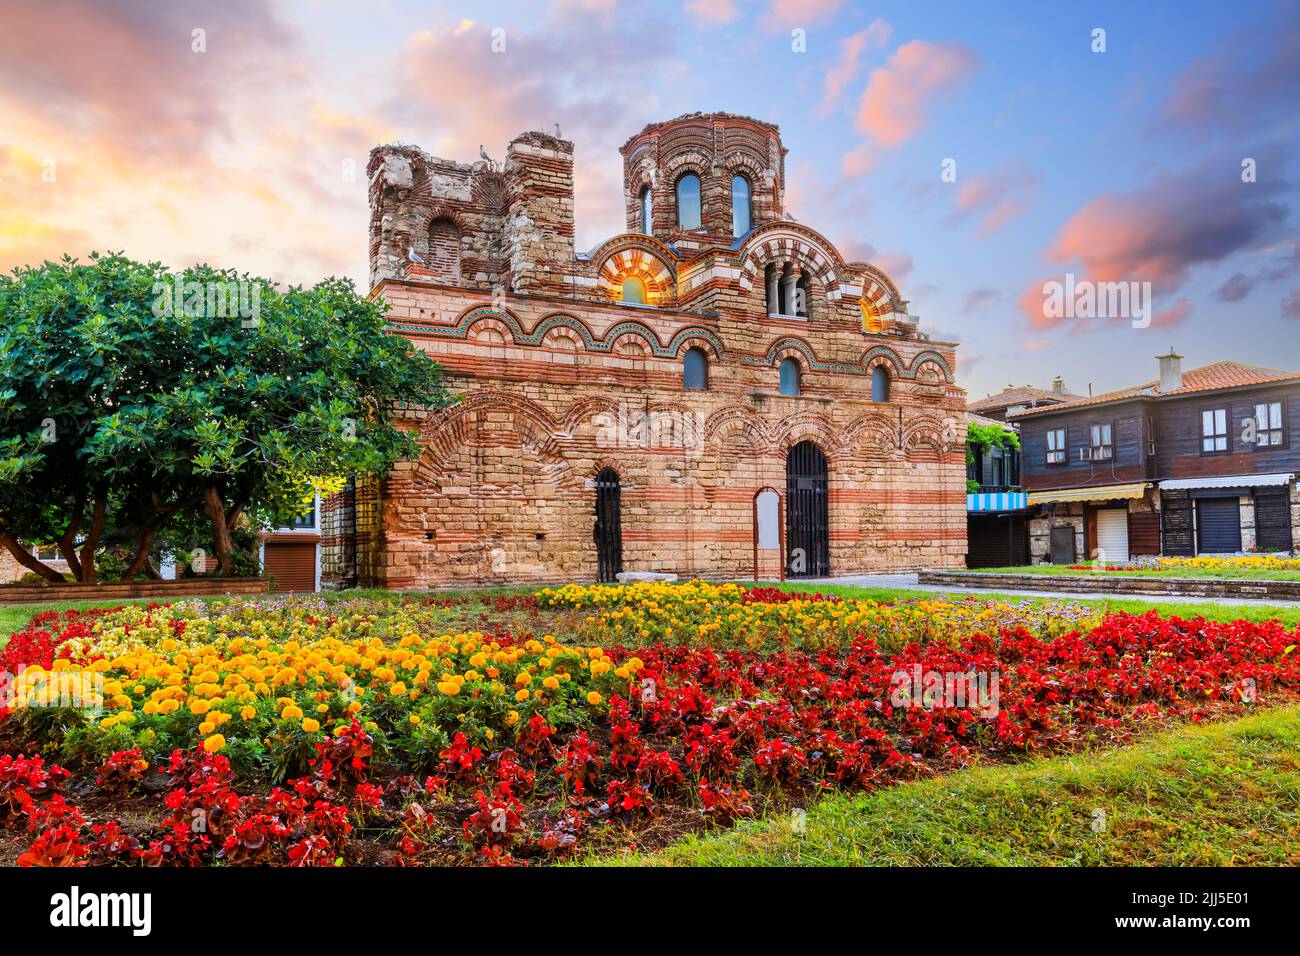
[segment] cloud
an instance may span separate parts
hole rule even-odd
[[[1246,26],[1222,36],[1211,52],[1196,59],[1172,82],[1170,92],[1160,108],[1158,126],[1198,137],[1216,136],[1237,138],[1242,131],[1257,136],[1276,121],[1287,127],[1294,118],[1296,88],[1300,88],[1300,7],[1282,2],[1265,16]]]
[[[1300,242],[1291,242],[1287,253],[1269,265],[1249,275],[1239,271],[1230,276],[1213,294],[1219,302],[1230,303],[1243,301],[1254,289],[1258,284],[1283,280],[1288,278],[1300,271]]]
[[[872,72],[862,96],[856,123],[857,129],[882,146],[895,146],[910,138],[926,125],[930,108],[935,100],[954,93],[975,71],[979,59],[973,50],[963,45],[913,40],[897,49],[883,66]]]
[[[293,39],[290,31],[258,0],[229,0],[220,4],[185,2],[154,4],[128,0],[65,0],[57,5],[29,0],[6,4],[4,29],[0,36],[0,97],[12,103],[39,103],[44,119],[66,131],[112,143],[116,154],[128,154],[133,164],[155,166],[195,158],[216,138],[233,136],[233,117],[225,105],[233,95],[274,85]],[[192,31],[202,29],[205,51],[195,52]]]
[[[1193,307],[1187,299],[1179,299],[1175,304],[1168,308],[1155,313],[1151,320],[1151,327],[1170,327],[1182,324],[1191,314]]]
[[[1049,346],[1049,342],[1046,340],[1028,340],[1023,343],[1023,347],[1029,351],[1040,351],[1045,349]]]
[[[989,174],[965,177],[960,183],[954,198],[955,210],[949,218],[950,224],[959,225],[973,218],[978,218],[977,234],[982,237],[990,235],[1005,226],[1009,221],[1027,210],[1028,204],[1024,194],[1036,189],[1041,179],[1037,174],[1024,171],[1011,163]]]
[[[907,277],[912,272],[914,265],[912,257],[908,254],[899,252],[889,253],[880,253],[869,243],[858,241],[850,241],[837,246],[845,260],[849,262],[865,262],[874,266],[885,274],[897,284]]]
[[[1296,289],[1291,291],[1288,299],[1283,300],[1282,305],[1282,316],[1288,318],[1300,319],[1300,289]]]
[[[1000,298],[1001,294],[999,290],[987,287],[979,287],[967,292],[964,297],[961,311],[965,314],[971,313]]]
[[[892,32],[890,25],[881,19],[876,19],[868,27],[841,40],[839,46],[839,54],[834,64],[827,70],[824,85],[824,94],[821,106],[821,116],[828,116],[838,102],[841,92],[857,73],[860,58],[866,50],[882,48],[888,41]]]
[[[1290,207],[1272,198],[1286,186],[1279,181],[1244,183],[1231,171],[1236,168],[1230,158],[1210,159],[1184,172],[1160,175],[1152,182],[1126,195],[1105,193],[1084,205],[1061,227],[1056,242],[1044,253],[1049,262],[1081,262],[1089,279],[1101,281],[1121,280],[1150,281],[1159,285],[1158,293],[1168,293],[1180,287],[1193,266],[1217,262],[1275,238],[1284,227]]]
[[[499,161],[507,143],[521,132],[559,122],[564,136],[579,144],[575,154],[578,248],[587,248],[625,227],[621,193],[622,168],[617,149],[628,134],[656,116],[658,104],[645,82],[646,75],[671,73],[677,63],[670,38],[619,18],[607,24],[574,18],[550,25],[543,34],[507,34],[505,52],[493,53],[490,28],[467,22],[438,31],[422,31],[408,37],[397,57],[395,87],[403,92],[382,105],[379,115],[398,128],[403,139],[417,143],[436,155],[466,161],[477,159],[480,143]]]
[[[683,5],[683,10],[694,18],[702,25],[706,27],[716,27],[731,21],[737,16],[739,11],[736,0],[691,0]]]
[[[839,8],[840,0],[771,0],[770,6],[760,19],[760,25],[770,32],[786,32],[795,28],[807,28],[811,26],[818,26],[828,22]]]

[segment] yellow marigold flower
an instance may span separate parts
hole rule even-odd
[[[222,734],[215,734],[206,738],[202,744],[206,752],[211,753],[217,752],[224,748],[226,744],[226,740]]]
[[[532,675],[527,671],[522,671],[516,676],[515,683],[522,687],[530,683],[532,679]]]
[[[246,720],[251,720],[255,718],[257,711],[252,705],[242,707],[240,713],[241,717]]]
[[[305,718],[301,724],[302,730],[308,733],[315,733],[320,729],[320,725],[318,721],[312,718]]]
[[[362,708],[362,704],[358,701],[354,700],[348,704],[346,711],[351,714],[356,714],[360,712]]]
[[[418,714],[412,714],[408,716],[408,721],[413,725],[419,725],[422,721]]]
[[[189,709],[192,714],[196,716],[202,716],[212,707],[209,701],[201,699],[192,699],[189,704]]]
[[[437,684],[437,688],[440,693],[449,696],[454,696],[460,693],[460,685],[453,681],[442,681]]]
[[[283,710],[281,714],[281,718],[288,720],[295,720],[303,717],[303,711],[295,705],[291,705]]]
[[[390,695],[396,697],[406,696],[407,688],[405,683],[399,681],[390,685],[389,690]]]
[[[553,690],[557,690],[560,685],[559,679],[554,676],[549,676],[543,680],[543,685],[546,689]]]
[[[506,721],[507,726],[514,726],[520,719],[517,711],[511,710],[506,717]]]
[[[526,688],[520,688],[515,695],[515,699],[521,702],[528,699],[529,693]]]
[[[586,700],[590,705],[595,706],[599,705],[603,701],[603,697],[597,692],[593,691],[588,693]]]

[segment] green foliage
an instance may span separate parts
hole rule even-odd
[[[328,278],[311,287],[278,288],[264,278],[198,265],[174,275],[159,263],[139,263],[116,254],[93,255],[87,264],[70,259],[20,269],[0,280],[0,527],[26,541],[52,541],[76,520],[85,521],[86,502],[107,500],[112,522],[133,530],[160,514],[179,525],[177,538],[195,530],[194,510],[205,489],[215,490],[227,508],[246,507],[260,525],[282,524],[300,512],[318,491],[331,493],[350,475],[384,475],[397,460],[418,454],[415,438],[391,424],[392,412],[403,406],[440,407],[450,401],[437,366],[407,340],[386,332],[383,305],[358,295],[348,279]]]
[[[1014,430],[998,425],[986,425],[972,422],[967,425],[966,443],[969,462],[973,450],[985,451],[995,446],[999,446],[1007,449],[1019,451],[1020,447],[1019,435]]]

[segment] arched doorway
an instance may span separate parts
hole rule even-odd
[[[595,523],[593,533],[597,554],[599,582],[615,582],[618,574],[623,570],[622,562],[620,498],[621,490],[619,474],[612,468],[604,468],[596,477]]]
[[[821,577],[829,574],[829,558],[827,461],[821,449],[812,441],[803,441],[790,448],[787,454],[786,539],[786,564],[788,577]]]

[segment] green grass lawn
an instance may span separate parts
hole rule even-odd
[[[1249,580],[1300,581],[1300,571],[1242,567],[1231,567],[1213,570],[1192,568],[1142,569],[1131,571],[1116,571],[1098,572],[1090,567],[1096,562],[1079,562],[1090,566],[1086,569],[1073,569],[1064,565],[1041,564],[996,568],[980,568],[971,570],[978,573],[1007,574],[1030,574],[1054,576],[1082,576],[1103,574],[1107,577],[1139,577],[1165,579],[1170,578],[1212,580],[1230,579]]]
[[[802,836],[797,834],[793,816],[743,823],[733,830],[688,838],[661,851],[585,860],[585,865],[825,866],[844,865],[907,866],[1013,866],[1300,865],[1300,706],[1265,710],[1240,720],[1181,728],[1121,749],[961,771],[927,781],[894,786],[860,796],[828,795],[805,810]]]

